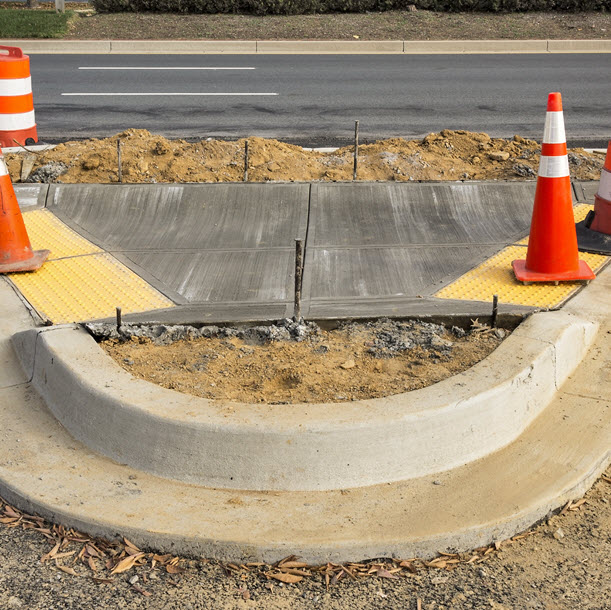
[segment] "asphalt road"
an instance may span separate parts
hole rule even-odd
[[[41,141],[54,141],[68,138],[112,135],[129,127],[142,128],[171,137],[196,138],[215,136],[230,138],[256,135],[315,145],[337,145],[352,140],[355,120],[360,120],[361,140],[392,136],[417,137],[445,128],[484,131],[492,135],[506,137],[514,134],[541,139],[548,92],[559,90],[563,95],[567,138],[575,144],[601,146],[611,137],[610,56],[603,54],[534,54],[524,55],[32,55],[31,64],[36,115]]]

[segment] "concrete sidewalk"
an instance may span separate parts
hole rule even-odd
[[[385,316],[488,318],[494,293],[498,295],[501,315],[522,315],[540,309],[557,308],[582,286],[578,283],[541,287],[519,285],[510,271],[511,259],[524,257],[535,186],[535,182],[356,183],[293,183],[21,186],[15,187],[34,248],[51,249],[50,262],[36,274],[13,275],[11,280],[43,318],[55,323],[77,322],[114,317],[115,307],[122,306],[124,321],[180,323],[266,321],[293,316],[295,239],[304,241],[305,261],[302,289],[302,316],[315,320]],[[575,218],[580,221],[591,207],[580,183],[574,184]],[[606,257],[583,253],[582,257],[595,269],[606,263]]]
[[[146,40],[55,40],[10,39],[0,40],[0,44],[20,47],[26,54],[160,54],[256,54],[457,54],[542,53],[611,53],[611,40],[473,40],[411,41],[277,41],[270,40],[236,41],[210,40],[160,41]]]

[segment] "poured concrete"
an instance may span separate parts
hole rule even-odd
[[[562,312],[535,315],[525,322],[485,360],[468,370],[429,387],[388,397],[347,403],[279,405],[242,404],[213,401],[169,390],[133,377],[105,354],[86,331],[77,328],[46,329],[15,335],[17,350],[22,355],[27,375],[55,416],[76,439],[114,460],[157,475],[206,486],[254,490],[319,490],[366,486],[404,480],[454,468],[494,452],[514,440],[547,405],[559,387],[584,356],[596,334],[599,325]]]
[[[558,390],[548,406],[515,441],[486,457],[448,471],[389,484],[325,491],[260,492],[210,488],[159,478],[98,455],[72,438],[42,403],[25,373],[0,381],[0,494],[18,507],[93,534],[114,537],[118,532],[142,547],[215,557],[226,560],[260,560],[272,562],[294,552],[313,563],[380,557],[434,556],[439,550],[465,550],[511,536],[571,499],[577,499],[611,461],[611,379],[610,312],[611,269],[606,270],[560,312],[537,315],[541,321],[519,329],[505,344],[525,338],[549,346],[549,333],[559,319],[580,318],[601,326],[585,358],[561,387],[557,386],[579,357],[555,359],[554,372],[542,377],[549,391]],[[5,311],[15,312],[12,328],[21,331],[32,324],[21,312],[21,303],[4,280],[0,284],[0,299]],[[316,461],[330,473],[339,465],[329,454],[319,455]],[[6,339],[7,326],[0,326],[4,336],[0,344],[4,361],[15,358]],[[375,462],[381,471],[388,448],[382,439]],[[298,480],[303,472],[287,463],[285,475]],[[19,347],[21,355],[32,353],[32,341]],[[579,335],[565,335],[565,344],[572,344]],[[249,454],[248,447],[243,448],[245,460]],[[47,335],[64,332],[49,330]]]
[[[51,185],[46,207],[78,232],[112,254],[180,306],[176,309],[132,315],[128,321],[207,322],[266,320],[293,315],[294,239],[304,239],[306,252],[302,296],[302,315],[313,318],[432,315],[484,315],[491,310],[488,304],[450,301],[431,297],[437,290],[528,233],[535,182],[455,183],[372,183],[132,185]],[[522,313],[533,309],[501,304],[501,312]]]

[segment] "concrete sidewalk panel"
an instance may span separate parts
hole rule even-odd
[[[587,53],[606,53],[611,52],[611,39],[607,38],[599,40],[548,40],[548,51],[554,53],[578,53],[582,52]]]
[[[316,184],[312,186],[309,247],[393,245],[444,244],[511,243],[527,234],[529,229],[536,182],[504,183],[447,183],[396,183]]]
[[[0,41],[2,45],[16,46],[22,49],[27,55],[34,54],[106,54],[110,53],[111,47],[111,40],[49,40],[27,39],[13,39]]]
[[[456,277],[461,275],[496,253],[500,246],[431,246],[416,247],[322,248],[311,248],[307,250],[304,281],[305,292],[312,303],[326,299],[343,300],[357,298],[370,298],[383,299],[401,296],[415,297],[431,295]],[[376,316],[376,303],[371,303],[371,315]]]
[[[441,41],[404,41],[404,52],[416,54],[448,54],[465,53],[470,54],[487,53],[544,53],[548,51],[548,41],[544,40],[445,40]]]
[[[256,52],[257,41],[207,40],[146,40],[132,41],[112,40],[109,51],[113,54],[236,54],[251,54]]]
[[[78,230],[83,231],[97,244],[110,251],[142,251],[175,250],[187,253],[195,250],[273,248],[294,248],[294,239],[305,237],[308,213],[309,184],[200,184],[112,185],[83,184],[79,185],[52,185],[49,195],[49,209]]]
[[[285,41],[263,40],[257,42],[257,53],[264,54],[345,54],[368,54],[403,53],[404,41],[345,41],[341,40],[331,41],[324,40],[292,41]]]
[[[176,292],[186,299],[187,303],[240,303],[281,302],[293,298],[294,249],[269,249],[253,248],[240,250],[222,250],[178,252],[128,252],[125,256],[158,280],[164,286]]]
[[[21,211],[44,208],[45,207],[49,186],[48,184],[14,184],[13,186]]]

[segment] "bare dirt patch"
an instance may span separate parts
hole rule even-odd
[[[122,327],[121,335],[103,342],[102,347],[121,366],[135,376],[171,389],[215,400],[279,404],[318,402],[339,402],[382,397],[425,387],[469,368],[492,352],[509,332],[475,323],[468,332],[455,326],[451,331],[440,325],[417,321],[403,322],[384,319],[368,323],[348,323],[335,330],[322,330],[312,323],[297,324],[289,319],[277,325],[243,329],[210,327],[196,328],[155,326],[147,329]]]
[[[439,40],[544,39],[605,39],[611,30],[611,14],[603,12],[578,13],[536,12],[514,13],[443,13],[421,10],[411,11],[390,11],[381,13],[274,16],[233,15],[229,14],[193,15],[143,13],[93,14],[83,13],[73,21],[66,38],[75,39],[150,39],[155,40],[172,39],[195,40],[203,39],[242,40]]]
[[[7,162],[13,183],[21,181],[24,164],[29,163],[23,179],[30,182],[105,183],[118,182],[117,139],[121,142],[122,178],[125,183],[243,182],[245,140],[232,141],[208,140],[194,142],[167,139],[144,130],[129,129],[113,137],[65,142],[48,151],[29,154],[16,153],[7,155]],[[517,135],[512,139],[492,138],[486,134],[457,130],[443,130],[416,140],[394,138],[359,146],[359,162],[357,179],[372,181],[507,180],[536,179],[540,155],[540,144]],[[253,137],[248,139],[249,147],[248,180],[254,182],[279,181],[352,181],[354,146],[349,146],[327,153],[307,149],[275,140]],[[579,148],[568,151],[572,178],[583,180],[598,180],[604,157]]]

